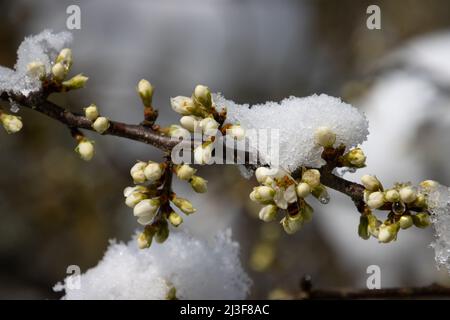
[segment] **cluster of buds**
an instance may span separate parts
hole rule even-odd
[[[414,187],[409,183],[397,183],[390,189],[384,190],[382,184],[375,176],[365,175],[360,179],[365,188],[364,195],[364,201],[366,204],[366,209],[361,217],[358,232],[363,239],[367,239],[371,236],[375,237],[382,243],[387,243],[397,239],[397,235],[400,229],[407,229],[414,225],[419,228],[424,228],[430,225],[430,215],[428,211],[427,196],[425,190],[438,183],[430,180],[422,182],[418,188]],[[388,218],[383,222],[377,219],[372,213],[372,209],[389,210]]]
[[[153,238],[159,243],[165,242],[169,234],[169,224],[177,228],[183,221],[183,218],[173,209],[172,204],[185,214],[189,215],[196,211],[191,202],[172,193],[170,186],[172,171],[185,180],[189,181],[196,192],[206,192],[206,180],[194,175],[195,170],[185,165],[173,167],[167,163],[163,163],[138,161],[129,171],[136,186],[128,187],[124,190],[125,204],[132,209],[138,223],[145,226],[144,231],[138,235],[137,241],[140,248],[149,248]]]
[[[85,113],[85,117],[92,122],[92,123],[91,127],[97,132],[101,134],[103,134],[110,126],[110,122],[108,118],[101,116],[100,115],[97,106],[94,104],[92,104],[84,109]]]
[[[207,180],[206,180],[201,177],[195,175],[196,171],[195,169],[190,166],[186,164],[182,164],[184,165],[178,165],[174,167],[174,173],[175,171],[177,177],[181,180],[189,182],[193,190],[198,193],[203,193],[207,192]]]
[[[82,74],[79,74],[67,80],[65,80],[68,74],[73,63],[72,52],[70,48],[64,48],[58,55],[51,69],[52,79],[55,85],[61,86],[63,91],[73,90],[83,88],[87,82],[88,78]],[[28,74],[34,74],[42,78],[42,67],[39,62],[36,62],[28,65]],[[45,73],[45,67],[44,70]]]
[[[287,233],[292,234],[299,230],[305,222],[311,221],[313,212],[312,207],[306,202],[305,198],[310,194],[318,198],[321,202],[326,203],[329,199],[328,194],[325,188],[320,182],[320,172],[315,169],[304,169],[298,182],[286,171],[282,169],[275,169],[264,167],[259,167],[255,172],[256,179],[261,185],[254,188],[250,195],[250,200],[264,205],[259,214],[259,218],[266,222],[274,221],[277,217],[277,213],[284,211],[285,215],[280,222]]]
[[[11,134],[19,132],[22,128],[23,124],[20,117],[5,113],[0,108],[0,121],[2,125],[8,134]]]
[[[208,164],[212,157],[214,137],[220,132],[236,140],[242,140],[245,136],[245,130],[238,124],[228,124],[223,126],[219,118],[224,118],[225,112],[218,114],[209,88],[203,85],[197,85],[191,97],[183,96],[178,96],[171,99],[171,105],[173,110],[181,115],[180,121],[180,125],[171,125],[169,128],[161,129],[162,132],[172,137],[179,139],[187,139],[191,137],[192,133],[198,133],[204,137],[204,143],[196,147],[194,151],[194,155],[195,163],[200,164]]]

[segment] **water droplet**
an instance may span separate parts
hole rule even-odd
[[[327,191],[323,191],[325,192],[322,192],[318,198],[319,202],[323,204],[328,204],[330,200],[330,197]]]
[[[397,215],[401,215],[405,212],[406,208],[404,204],[401,202],[396,202],[392,204],[392,211]]]

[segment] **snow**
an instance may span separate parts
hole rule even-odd
[[[239,245],[231,240],[231,232],[228,228],[225,232],[219,232],[212,242],[197,239],[185,232],[173,232],[164,244],[153,244],[149,249],[139,250],[134,239],[127,244],[112,241],[103,258],[96,267],[92,268],[80,277],[80,289],[71,288],[70,284],[75,282],[73,278],[67,277],[63,284],[59,283],[54,287],[55,291],[65,290],[66,295],[63,299],[71,300],[98,299],[165,299],[170,289],[174,287],[176,291],[176,297],[180,299],[243,299],[247,296],[250,285],[250,279],[244,271],[239,260]]]
[[[26,96],[33,92],[38,91],[41,87],[41,81],[37,78],[30,76],[27,71],[28,64],[32,62],[41,62],[45,67],[46,75],[51,72],[52,63],[56,58],[59,52],[70,44],[72,40],[72,35],[68,32],[53,33],[51,30],[45,30],[37,35],[25,38],[19,47],[17,54],[17,61],[14,70],[0,66],[0,92],[12,92],[16,94],[22,94]]]
[[[368,123],[363,113],[337,98],[322,94],[302,98],[292,97],[287,98],[278,103],[272,102],[250,106],[248,104],[240,105],[224,98],[220,95],[215,95],[214,100],[218,108],[227,108],[227,123],[238,123],[246,130],[252,129],[279,130],[279,144],[274,144],[275,148],[279,148],[278,159],[273,156],[278,151],[269,145],[265,151],[258,147],[256,139],[250,139],[249,143],[251,152],[257,150],[265,162],[274,166],[278,166],[291,171],[301,166],[319,167],[325,163],[321,157],[322,148],[316,145],[314,138],[315,131],[318,127],[325,126],[330,128],[336,135],[336,146],[342,143],[349,148],[360,144],[367,139],[368,131]]]
[[[435,251],[435,259],[438,266],[445,266],[450,273],[450,189],[440,184],[437,188],[428,193],[428,203],[431,214],[431,218],[435,231],[435,240],[431,245]]]

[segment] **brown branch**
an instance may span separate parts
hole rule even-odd
[[[20,95],[3,93],[0,98],[7,102],[11,100],[21,105],[46,115],[51,118],[60,122],[65,125],[70,129],[81,129],[93,131],[91,121],[80,114],[74,113],[59,106],[47,100],[48,93],[38,92],[27,97]],[[102,135],[111,135],[145,143],[153,146],[166,152],[171,150],[180,142],[162,134],[155,129],[157,127],[148,127],[144,125],[139,125],[127,124],[110,120],[110,126],[107,131]],[[359,212],[363,212],[364,205],[363,196],[364,187],[360,184],[349,181],[339,177],[332,173],[336,164],[328,164],[319,169],[321,173],[321,180],[324,185],[348,196],[353,200]],[[293,175],[297,174],[294,171]]]
[[[428,286],[412,287],[398,287],[379,289],[313,289],[310,276],[304,276],[300,284],[301,288],[300,293],[295,297],[302,300],[337,300],[360,299],[386,299],[390,298],[399,299],[410,299],[433,298],[450,298],[450,288],[434,283]]]

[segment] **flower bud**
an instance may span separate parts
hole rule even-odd
[[[303,224],[303,218],[299,212],[298,214],[297,214],[293,216],[288,215],[284,217],[281,221],[281,223],[286,233],[291,234],[293,234],[300,230]]]
[[[372,209],[376,209],[382,207],[385,202],[384,198],[384,194],[381,192],[377,191],[372,193],[368,196],[367,205]]]
[[[29,76],[38,79],[42,79],[44,78],[46,74],[46,70],[45,66],[42,62],[36,61],[32,62],[27,65],[27,72]]]
[[[110,123],[108,119],[105,117],[98,117],[94,122],[92,125],[92,128],[97,132],[101,134],[102,134],[110,127]]]
[[[67,73],[66,69],[62,63],[56,63],[52,68],[52,73],[54,80],[58,82],[62,82],[64,79]]]
[[[272,201],[272,200],[275,195],[275,190],[269,187],[265,186],[257,186],[259,187],[254,187],[252,193],[250,194],[250,198],[252,201],[259,202],[263,203]]]
[[[417,207],[421,207],[423,208],[427,207],[427,199],[425,195],[421,194],[417,194],[417,197],[413,204]]]
[[[413,218],[409,215],[402,215],[399,220],[400,228],[402,229],[406,229],[410,228],[413,224]]]
[[[145,199],[140,202],[134,207],[133,212],[134,216],[138,217],[138,223],[145,225],[149,224],[152,221],[158,210],[160,205],[160,201],[159,198],[154,198],[152,199]]]
[[[73,60],[72,56],[72,52],[70,48],[65,48],[61,50],[61,51],[58,55],[55,62],[57,63],[61,63],[63,65],[68,69],[72,66]]]
[[[382,243],[387,243],[392,241],[397,238],[396,237],[398,232],[399,226],[398,224],[394,224],[388,225],[382,224],[379,228],[378,240]]]
[[[197,211],[196,210],[193,206],[191,202],[183,198],[178,197],[174,197],[172,200],[173,204],[186,214],[188,214],[188,215],[193,213]]]
[[[413,222],[415,226],[420,228],[424,228],[428,227],[431,223],[429,214],[427,213],[419,213],[413,216],[412,215]]]
[[[89,161],[93,158],[95,151],[94,147],[93,142],[86,139],[82,139],[78,144],[75,150],[83,160],[88,161]]]
[[[366,157],[363,151],[359,148],[354,148],[345,155],[345,159],[347,160],[349,164],[357,168],[360,168],[365,166]]]
[[[361,179],[361,181],[365,188],[370,191],[377,191],[381,189],[381,184],[379,180],[374,176],[368,175],[363,175]]]
[[[306,183],[312,188],[314,188],[320,185],[320,172],[316,169],[309,169],[304,172],[302,176],[302,181]]]
[[[191,98],[183,96],[178,96],[174,98],[171,98],[171,105],[173,110],[178,113],[184,115],[189,115],[194,111],[195,107]]]
[[[215,136],[217,132],[218,126],[219,128],[219,123],[212,118],[210,117],[208,117],[200,121],[199,125],[202,130],[203,133],[208,136]]]
[[[140,96],[144,106],[151,106],[152,102],[152,98],[154,90],[154,88],[149,81],[143,79],[139,81],[137,88],[137,90]]]
[[[87,77],[82,74],[79,74],[66,81],[62,82],[63,87],[67,90],[74,90],[79,89],[84,87],[87,82],[89,78]]]
[[[137,238],[137,242],[139,249],[145,249],[150,247],[152,242],[153,235],[149,233],[144,231],[145,232],[140,233]]]
[[[126,198],[125,203],[128,207],[133,208],[140,202],[148,198],[148,196],[142,193],[138,192],[134,192]]]
[[[135,183],[144,183],[146,180],[145,173],[144,175],[144,170],[147,165],[147,163],[145,162],[139,161],[131,168],[130,173],[131,177],[132,177]]]
[[[419,185],[424,189],[428,191],[431,190],[432,190],[438,187],[439,185],[440,184],[436,181],[432,180],[424,180],[426,181],[422,181]]]
[[[211,97],[211,93],[208,87],[203,85],[197,85],[194,90],[194,96],[198,102],[207,107],[210,107],[212,103]]]
[[[182,164],[184,165],[177,166],[175,169],[177,177],[182,180],[189,181],[195,173],[196,171],[195,169],[186,164]]]
[[[284,191],[284,198],[287,202],[288,203],[293,203],[297,201],[297,196],[295,186],[296,185],[292,184]]]
[[[231,125],[226,131],[227,136],[228,136],[235,139],[239,141],[243,140],[245,137],[245,130],[239,125]]]
[[[207,192],[207,180],[204,179],[198,176],[193,175],[190,181],[190,183],[195,192],[199,193],[203,193]]]
[[[385,197],[386,201],[394,203],[394,202],[398,202],[400,199],[400,195],[398,191],[394,189],[390,189],[390,190],[385,191]]]
[[[303,218],[303,221],[306,222],[310,222],[312,219],[314,210],[313,209],[306,201],[303,204],[302,209],[301,207],[301,212],[300,212]]]
[[[195,148],[194,153],[194,157],[195,163],[200,164],[210,164],[212,160],[213,143],[205,143],[204,144],[199,146]]]
[[[150,190],[146,187],[144,186],[134,186],[132,187],[126,187],[123,192],[124,197],[129,197],[131,194],[136,193],[146,193]]]
[[[277,206],[273,205],[274,204],[270,204],[265,206],[259,211],[259,219],[263,220],[261,221],[269,222],[275,220],[278,209]]]
[[[169,222],[175,227],[177,227],[183,222],[183,218],[178,214],[176,212],[172,211],[169,215],[168,218]]]
[[[406,204],[411,203],[415,201],[417,197],[417,194],[415,190],[411,187],[402,187],[399,192],[401,200]]]
[[[186,129],[191,132],[194,132],[198,130],[199,127],[200,129],[200,122],[202,119],[202,118],[194,116],[182,116],[180,120],[180,124]]]
[[[275,170],[265,167],[259,167],[255,170],[255,174],[257,181],[261,184],[265,184],[266,180],[269,179],[273,180],[272,179],[274,171]]]
[[[296,190],[297,196],[300,198],[304,198],[308,196],[311,192],[311,188],[308,183],[303,182],[301,182],[297,185]]]
[[[169,128],[169,135],[174,138],[186,140],[191,138],[191,135],[189,131],[182,127],[178,125],[171,125]]]
[[[162,243],[166,241],[169,235],[169,230],[167,222],[164,222],[164,223],[160,225],[154,237],[156,242],[158,243]]]
[[[23,124],[20,117],[15,116],[0,112],[0,121],[8,134],[11,134],[19,132],[22,128]]]
[[[149,162],[145,168],[144,170],[144,174],[146,178],[150,183],[154,183],[158,181],[162,176],[163,175],[163,171],[162,166],[158,163],[153,162]]]
[[[91,105],[84,109],[86,118],[90,120],[91,121],[95,121],[99,116],[99,114],[97,106],[95,104],[91,104]]]
[[[318,145],[325,147],[332,147],[336,140],[336,134],[328,127],[323,126],[321,127],[316,128],[314,136],[315,136],[315,140]]]

